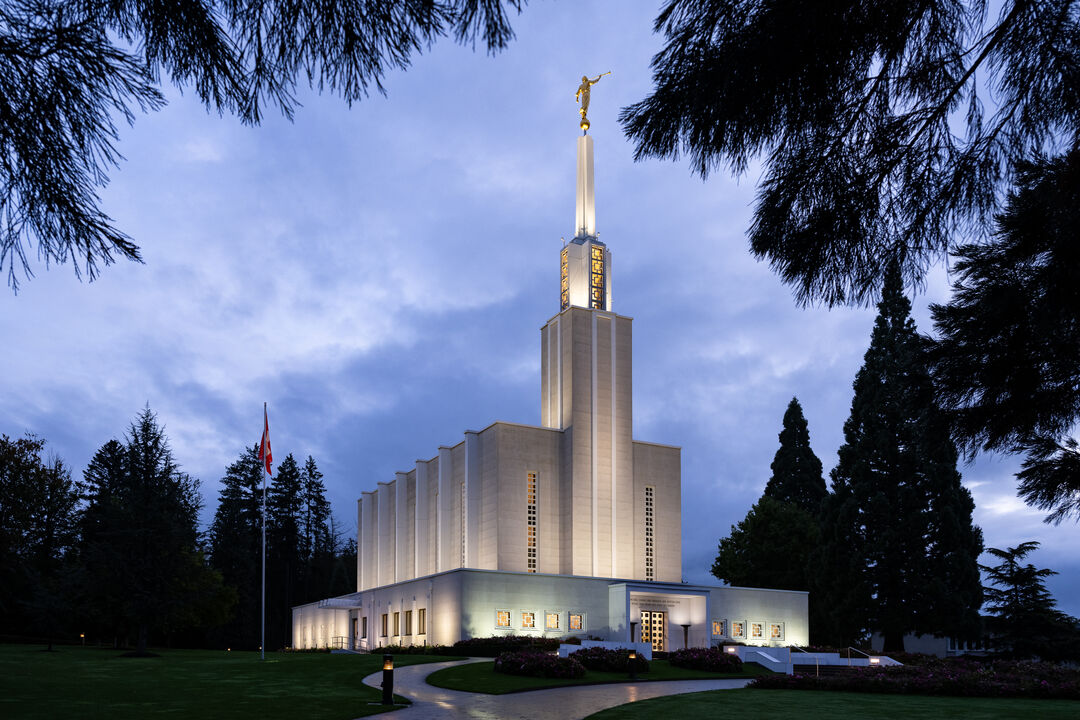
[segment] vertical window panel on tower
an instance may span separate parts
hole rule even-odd
[[[531,573],[537,573],[537,508],[538,480],[536,472],[528,472],[527,477],[527,558],[527,571]]]
[[[644,510],[645,514],[645,579],[649,581],[655,580],[654,555],[654,526],[653,522],[654,504],[654,487],[650,486],[645,486],[645,496]]]
[[[597,245],[591,245],[590,298],[590,309],[604,309],[605,287],[604,248]]]
[[[570,304],[569,295],[569,272],[568,249],[564,247],[561,252],[560,263],[560,310],[564,310],[568,308]]]

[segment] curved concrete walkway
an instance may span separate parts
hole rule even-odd
[[[579,686],[496,695],[448,690],[428,685],[425,680],[427,675],[440,669],[464,663],[490,661],[490,658],[474,658],[470,660],[408,666],[394,670],[394,693],[410,698],[413,704],[395,712],[394,716],[408,720],[451,719],[514,720],[567,720],[584,718],[600,710],[638,700],[661,696],[720,689],[743,688],[749,681],[745,679],[666,681]],[[382,671],[364,677],[363,683],[376,688],[381,688]]]

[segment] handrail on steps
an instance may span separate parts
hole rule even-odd
[[[851,666],[851,651],[854,650],[858,653],[865,656],[869,659],[871,656],[864,652],[855,648],[849,646],[847,647],[848,655],[848,665]]]
[[[807,654],[811,654],[807,651],[799,646],[793,644],[788,647],[788,663],[793,669],[793,665],[791,659],[791,653],[792,647],[798,651]],[[819,677],[819,659],[817,655],[813,655],[815,663],[815,677]]]

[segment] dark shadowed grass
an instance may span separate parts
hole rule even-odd
[[[381,669],[382,656],[317,653],[268,653],[265,661],[258,660],[258,653],[185,650],[157,650],[158,658],[124,658],[118,651],[79,647],[60,647],[56,653],[41,652],[41,645],[0,645],[0,718],[7,720],[130,720],[159,717],[191,719],[267,720],[304,718],[308,720],[343,720],[381,712],[383,708],[372,704],[381,701],[380,690],[362,685],[362,678]],[[460,659],[434,656],[396,656],[396,666]]]
[[[711,691],[649,699],[618,706],[589,716],[589,720],[655,720],[659,718],[753,718],[757,720],[855,720],[889,718],[902,718],[906,720],[938,720],[956,718],[967,720],[1014,720],[1021,717],[1042,720],[1074,720],[1080,716],[1080,702],[1067,700],[968,698],[781,690],[744,690]]]
[[[428,676],[427,682],[434,686],[454,690],[492,694],[501,694],[567,686],[627,682],[629,678],[627,673],[587,671],[585,677],[572,679],[537,678],[510,675],[494,672],[494,662],[481,662],[442,669]],[[771,672],[756,664],[750,663],[744,664],[744,672],[737,674],[720,674],[674,667],[665,660],[650,661],[650,672],[639,674],[638,681],[749,678]]]

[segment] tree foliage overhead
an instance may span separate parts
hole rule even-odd
[[[780,446],[775,455],[771,467],[773,473],[766,486],[765,495],[781,501],[795,504],[808,513],[816,515],[819,511],[821,502],[828,493],[822,473],[822,464],[811,448],[807,422],[797,398],[792,398],[783,418],[783,428],[779,436]]]
[[[888,270],[870,345],[855,381],[850,415],[844,426],[845,441],[832,474],[833,493],[826,503],[821,563],[837,574],[832,590],[846,615],[834,617],[837,633],[847,642],[866,632],[881,632],[886,650],[903,649],[903,636],[911,632],[970,637],[978,632],[978,611],[982,598],[976,560],[982,549],[981,531],[971,523],[974,504],[956,469],[958,454],[948,434],[944,415],[937,407],[925,359],[925,348],[910,316],[910,303],[902,292],[899,270],[894,265]]]
[[[919,282],[930,263],[945,256],[956,229],[981,232],[997,208],[1012,165],[1038,151],[1057,152],[1080,142],[1080,4],[1075,0],[1004,0],[995,16],[986,0],[799,0],[792,2],[745,0],[668,0],[654,24],[668,42],[653,59],[654,89],[647,98],[624,109],[620,118],[639,158],[688,156],[700,175],[725,165],[742,174],[760,159],[765,166],[750,237],[753,253],[769,262],[802,302],[863,303],[873,299],[891,259],[899,259],[905,283]]]
[[[413,2],[376,2],[353,0],[294,0],[290,2],[264,2],[260,0],[170,0],[146,3],[129,0],[6,0],[0,4],[0,272],[6,271],[9,285],[17,290],[20,270],[30,277],[32,252],[46,265],[71,261],[77,275],[84,273],[91,279],[116,258],[141,259],[137,245],[114,226],[100,207],[98,192],[118,162],[116,117],[133,123],[136,111],[156,110],[165,103],[159,87],[165,81],[181,89],[191,88],[208,110],[236,115],[245,123],[258,124],[267,104],[292,117],[298,83],[334,93],[351,103],[366,97],[372,88],[383,93],[386,73],[409,66],[413,56],[448,34],[461,43],[474,43],[478,37],[491,53],[502,49],[513,36],[507,10],[520,11],[525,0],[420,0]]]
[[[938,336],[933,347],[934,375],[944,403],[953,409],[955,432],[969,450],[1009,450],[1027,453],[1023,469],[1019,474],[1021,497],[1034,506],[1051,512],[1046,520],[1056,523],[1070,515],[1080,518],[1080,448],[1073,434],[1080,423],[1080,245],[1077,240],[1080,223],[1080,149],[1056,159],[1039,158],[1019,166],[1017,189],[1009,195],[1005,211],[999,216],[995,235],[988,245],[968,244],[959,247],[953,295],[948,304],[931,306]]]

